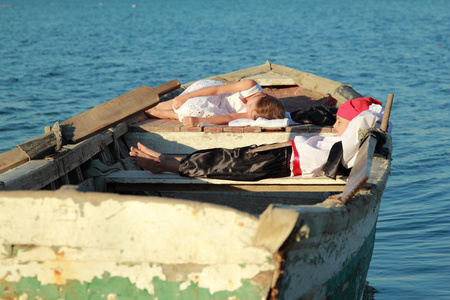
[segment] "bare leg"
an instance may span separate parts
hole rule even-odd
[[[130,156],[136,165],[153,173],[156,174],[163,172],[167,172],[178,173],[180,162],[175,159],[170,160],[158,158],[145,153],[137,148],[131,147],[130,152]]]
[[[155,107],[156,109],[169,110],[173,110],[172,104],[173,106],[173,100],[169,100],[167,101],[161,102],[156,105]]]
[[[174,111],[172,106],[173,100],[172,100],[167,101],[158,103],[155,107],[148,109],[145,113],[151,118],[163,118],[174,119],[178,119],[178,116]]]
[[[146,111],[145,110],[145,114],[151,118],[166,119],[173,119],[178,120],[178,114],[176,113],[172,110],[166,110],[154,108],[151,108]]]

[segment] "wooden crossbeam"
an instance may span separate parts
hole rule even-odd
[[[275,192],[283,192],[306,191],[311,192],[328,191],[343,192],[346,182],[346,177],[342,176],[335,180],[324,177],[310,177],[306,178],[300,177],[290,177],[271,179],[265,179],[257,181],[241,181],[214,179],[182,177],[177,174],[166,173],[160,174],[153,174],[147,171],[139,171],[125,170],[115,172],[110,174],[105,177],[105,181],[109,186],[111,191],[208,191],[242,191]]]

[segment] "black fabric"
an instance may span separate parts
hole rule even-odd
[[[311,124],[325,126],[332,126],[336,121],[336,115],[337,109],[333,107],[328,107],[318,106],[316,107],[312,107],[308,109],[295,111],[290,113],[292,120],[298,123],[303,124]]]
[[[269,178],[285,177],[290,176],[290,170],[289,165],[292,149],[291,147],[286,147],[253,153],[246,153],[250,150],[257,147],[256,145],[246,147],[231,149],[218,148],[196,151],[181,161],[179,171],[179,175],[187,177],[198,177],[233,180],[251,181]]]
[[[324,175],[330,178],[335,179],[336,179],[336,176],[343,154],[342,142],[340,141],[336,143],[335,143],[330,150],[330,152],[326,163],[323,170],[324,171]]]
[[[324,175],[330,178],[335,179],[337,174],[348,175],[350,171],[351,170],[346,168],[342,165],[341,161],[343,156],[343,152],[342,141],[335,143],[330,150],[330,151],[326,164],[325,164],[323,169],[324,173]]]

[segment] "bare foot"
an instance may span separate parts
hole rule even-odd
[[[149,148],[142,144],[143,143],[138,142],[137,145],[138,149],[145,153],[154,157],[159,158],[161,157],[161,153],[160,153]]]
[[[137,148],[131,147],[130,150],[130,156],[135,164],[140,167],[149,171],[155,174],[159,173],[164,172],[163,168],[161,164],[161,160],[158,158],[145,153]]]
[[[154,116],[154,111],[157,109],[155,108],[151,108],[149,109],[144,112],[147,117],[152,118],[156,118],[158,117]]]
[[[147,147],[141,143],[139,141],[137,144],[138,149],[147,154],[160,159],[162,160],[173,161],[180,161],[184,158],[180,157],[175,157],[163,154],[160,153]]]
[[[178,173],[179,169],[180,163],[181,158],[176,158],[168,156],[167,155],[168,159],[161,159],[148,154],[135,147],[130,147],[130,156],[134,163],[138,166],[155,174],[158,174],[163,172],[167,172]]]

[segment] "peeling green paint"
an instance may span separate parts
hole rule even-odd
[[[0,280],[0,300],[18,299],[22,295],[26,295],[28,299],[61,299],[70,300],[89,299],[93,300],[100,299],[115,299],[120,300],[129,299],[137,300],[141,299],[150,300],[178,299],[182,300],[203,299],[227,299],[234,297],[233,299],[257,300],[265,299],[268,291],[253,283],[249,280],[241,280],[242,286],[234,291],[220,291],[211,295],[208,289],[199,287],[198,285],[192,282],[186,289],[181,290],[181,282],[168,282],[155,277],[153,280],[155,295],[150,294],[147,290],[139,289],[129,281],[129,279],[118,277],[110,277],[106,274],[101,278],[94,278],[90,283],[81,283],[76,280],[67,280],[66,285],[59,285],[53,284],[43,285],[34,277],[23,277],[17,282],[7,282],[4,280]]]

